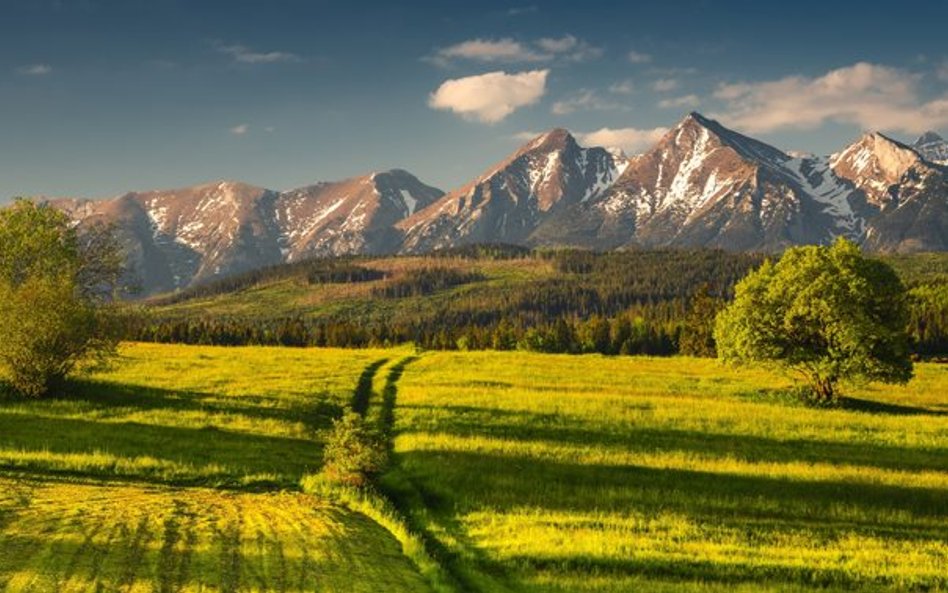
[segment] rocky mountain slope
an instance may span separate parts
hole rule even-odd
[[[322,183],[286,192],[278,192],[240,183],[224,181],[173,190],[129,193],[111,200],[58,200],[53,203],[84,224],[100,222],[114,225],[128,251],[131,267],[140,277],[144,294],[174,290],[213,278],[312,256],[357,253],[382,253],[397,250],[401,240],[392,225],[443,195],[442,191],[424,184],[406,171],[394,170],[332,183]]]
[[[912,147],[927,160],[934,163],[944,165],[948,165],[948,142],[936,133],[929,131],[922,135],[913,143]]]
[[[481,242],[530,245],[568,245],[595,248],[678,246],[774,251],[796,244],[828,242],[841,235],[863,243],[867,249],[885,251],[948,250],[948,167],[942,164],[948,145],[935,133],[926,133],[911,147],[878,133],[868,133],[834,155],[825,157],[784,152],[693,112],[667,133],[652,149],[630,158],[616,150],[581,146],[567,130],[555,129],[538,136],[468,184],[446,194],[423,183],[406,171],[395,170],[280,192],[234,182],[219,182],[175,190],[131,193],[105,201],[60,200],[53,202],[83,224],[100,221],[114,224],[128,248],[130,261],[143,279],[145,294],[178,289],[213,278],[268,265],[322,255],[407,252],[412,253]]]
[[[617,180],[628,165],[628,160],[619,151],[580,147],[573,136],[563,129],[554,129],[534,139],[470,183],[448,194],[433,204],[396,225],[404,234],[402,249],[411,252],[421,252],[444,247],[481,242],[530,243],[534,233],[546,220],[577,205],[600,197]]]
[[[576,243],[592,247],[633,245],[644,246],[706,246],[733,249],[777,250],[791,244],[824,242],[839,234],[854,236],[860,232],[861,222],[849,203],[853,189],[830,173],[827,166],[818,159],[793,158],[775,148],[725,128],[719,124],[694,112],[667,133],[653,149],[632,159],[620,178],[604,193],[550,224],[536,236],[544,243],[563,236]]]

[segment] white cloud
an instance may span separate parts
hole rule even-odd
[[[689,108],[697,106],[700,102],[699,96],[692,94],[682,96],[666,99],[659,101],[658,105],[662,108]]]
[[[652,56],[649,54],[636,51],[632,50],[627,54],[627,58],[629,62],[635,64],[639,64],[648,63],[652,61]]]
[[[678,79],[668,78],[664,78],[654,81],[651,86],[654,91],[659,92],[669,92],[678,88],[679,84]]]
[[[902,69],[867,63],[859,63],[837,69],[818,77],[791,76],[772,81],[720,85],[713,95],[727,104],[725,110],[716,116],[741,129],[753,133],[795,128],[799,129],[814,128],[829,122],[856,124],[863,128],[916,133],[948,124],[948,93],[926,102],[919,93],[920,76]]]
[[[616,94],[622,94],[626,95],[634,93],[636,89],[634,83],[630,80],[625,80],[612,84],[609,88],[609,92]]]
[[[545,61],[548,56],[535,51],[512,39],[489,40],[479,39],[473,39],[445,48],[439,49],[433,60],[443,63],[447,63],[452,59],[464,59],[489,63],[496,62],[530,62]]]
[[[584,145],[591,146],[618,147],[630,154],[639,153],[655,144],[668,132],[668,128],[659,127],[651,129],[623,128],[604,128],[591,132],[576,135]]]
[[[233,134],[239,136],[245,135],[249,130],[249,125],[245,123],[233,127],[229,130]]]
[[[572,35],[568,34],[559,39],[553,38],[541,38],[536,43],[537,46],[551,56],[562,56],[571,61],[578,62],[585,61],[598,58],[602,56],[603,52],[601,48],[594,47]]]
[[[230,45],[217,43],[214,48],[221,53],[230,56],[235,61],[239,63],[252,64],[267,64],[285,62],[301,62],[302,58],[296,54],[280,51],[258,52],[239,44],[234,44]]]
[[[595,91],[584,89],[567,98],[554,102],[551,108],[551,112],[556,115],[564,115],[578,111],[591,111],[614,110],[623,109],[624,106],[604,99],[598,95]]]
[[[568,34],[560,38],[542,38],[532,43],[523,43],[510,38],[494,39],[472,39],[447,47],[438,49],[434,55],[424,59],[445,67],[455,60],[466,60],[487,63],[525,63],[548,62],[559,58],[575,62],[590,60],[602,56],[602,50]]]
[[[519,108],[536,103],[545,94],[548,69],[508,74],[502,71],[498,71],[456,79],[450,79],[441,84],[429,97],[428,105],[434,109],[451,111],[467,119],[490,123],[499,122]]]
[[[17,68],[17,73],[30,76],[43,76],[52,72],[52,68],[50,65],[42,63],[26,65]]]

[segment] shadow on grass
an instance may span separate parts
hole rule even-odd
[[[401,584],[395,590],[409,590],[405,580],[416,585],[422,583],[421,577],[414,578],[415,571],[391,534],[362,514],[328,510],[330,521],[344,524],[345,530],[330,530],[319,548],[312,550],[307,544],[320,536],[304,533],[306,517],[299,524],[264,506],[254,510],[268,520],[267,527],[251,532],[241,526],[244,515],[224,516],[240,508],[227,505],[206,507],[188,500],[185,493],[174,500],[174,511],[166,514],[161,523],[149,521],[146,514],[137,522],[124,522],[120,500],[109,515],[102,513],[57,526],[57,538],[42,531],[43,523],[19,525],[36,529],[22,533],[1,533],[4,554],[0,561],[0,591],[11,576],[22,571],[34,577],[29,590],[59,591],[68,580],[86,584],[89,591],[144,590],[163,591],[205,590],[226,591],[262,591],[383,590],[387,581]],[[55,509],[43,511],[52,521],[58,519]],[[103,528],[110,520],[120,522],[110,531]],[[296,545],[296,553],[284,553],[284,548]],[[111,501],[104,496],[101,501],[107,506]],[[327,555],[326,550],[340,552]]]
[[[838,481],[795,480],[725,473],[618,465],[561,463],[524,456],[445,451],[412,451],[399,454],[402,467],[424,490],[425,505],[439,512],[462,514],[468,511],[528,507],[555,511],[614,512],[625,513],[631,509],[648,513],[670,512],[703,519],[719,524],[774,523],[832,530],[840,525],[874,531],[892,529],[907,537],[916,537],[926,529],[917,521],[948,518],[948,503],[943,490]]]
[[[330,426],[332,418],[341,414],[342,406],[329,400],[329,395],[316,394],[311,401],[302,398],[297,402],[279,401],[280,407],[261,405],[275,402],[273,398],[247,396],[231,397],[202,392],[169,390],[101,381],[85,380],[72,380],[68,385],[68,390],[43,400],[9,399],[10,403],[32,402],[39,406],[43,401],[74,402],[105,412],[120,409],[132,409],[144,411],[167,410],[243,416],[257,419],[301,423],[314,432]]]
[[[933,577],[929,582],[907,587],[898,582],[898,577],[860,575],[842,568],[817,568],[805,566],[783,566],[775,564],[759,564],[701,561],[697,560],[650,558],[646,559],[632,558],[611,559],[584,555],[566,558],[522,555],[512,557],[509,563],[522,567],[528,566],[535,570],[588,574],[639,577],[673,583],[699,582],[736,585],[752,583],[785,585],[790,584],[798,586],[803,590],[844,591],[888,589],[896,585],[900,591],[938,591],[948,584],[948,577]]]
[[[387,357],[373,362],[366,366],[362,372],[353,393],[350,404],[350,408],[355,412],[362,416],[366,415],[373,392],[373,381],[376,374],[381,367],[388,362]]]
[[[151,482],[195,485],[240,486],[252,482],[294,486],[300,476],[319,467],[321,460],[321,444],[308,439],[270,436],[225,430],[213,426],[189,427],[57,417],[47,415],[40,406],[34,414],[21,410],[11,412],[0,409],[0,468],[9,471],[97,477],[101,479],[135,478]]]
[[[464,437],[482,436],[524,443],[542,441],[587,447],[608,446],[623,450],[647,452],[678,451],[703,456],[729,457],[750,462],[795,462],[845,464],[895,470],[921,471],[925,470],[948,471],[948,450],[941,448],[919,448],[861,443],[848,443],[807,439],[779,440],[759,436],[673,429],[641,428],[633,425],[619,426],[612,430],[596,425],[583,425],[581,420],[555,415],[465,406],[400,405],[400,411],[417,410],[438,416],[437,431]]]
[[[948,411],[937,410],[880,402],[849,397],[843,397],[839,399],[841,409],[878,414],[885,414],[901,416],[920,416],[924,415],[935,416],[948,416]]]
[[[259,490],[268,487],[295,487],[300,476],[320,467],[323,445],[309,438],[263,434],[270,423],[303,424],[307,437],[314,436],[340,414],[343,407],[324,394],[290,400],[249,396],[229,397],[211,393],[169,390],[82,379],[68,382],[66,390],[48,398],[36,399],[0,392],[0,468],[6,472],[28,472],[35,476],[50,475],[185,485],[201,485]],[[161,412],[161,423],[125,421]],[[248,420],[262,422],[259,432],[248,432],[254,426]],[[173,425],[180,412],[182,425]],[[206,424],[198,425],[206,414]]]

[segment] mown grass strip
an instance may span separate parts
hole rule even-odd
[[[303,491],[322,498],[364,515],[388,531],[401,544],[403,554],[413,563],[436,593],[452,593],[469,589],[461,586],[456,577],[446,570],[430,551],[432,540],[423,533],[412,529],[402,513],[383,492],[372,486],[360,489],[329,482],[322,475],[315,474],[302,477],[300,484]],[[375,421],[376,428],[385,436],[387,446],[392,450],[393,444],[394,411],[397,393],[397,383],[406,367],[418,358],[411,355],[400,360],[389,369],[382,392],[382,402]],[[359,379],[352,398],[351,408],[363,416],[367,415],[373,392],[373,380],[379,369],[387,363],[389,359],[382,359],[367,366]]]

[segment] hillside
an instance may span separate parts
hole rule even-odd
[[[129,338],[188,343],[363,346],[408,342],[431,348],[524,348],[558,352],[583,351],[667,354],[675,352],[692,297],[705,287],[714,299],[729,299],[734,283],[764,259],[760,254],[738,254],[715,250],[635,250],[624,252],[534,251],[508,246],[488,246],[442,252],[438,255],[317,259],[269,268],[147,301],[133,320]],[[912,327],[921,353],[948,355],[948,312],[944,295],[948,290],[948,253],[885,256],[915,293]],[[604,321],[612,342],[592,348],[591,341]],[[567,343],[555,344],[548,337],[558,332]],[[560,322],[569,325],[565,337]]]

